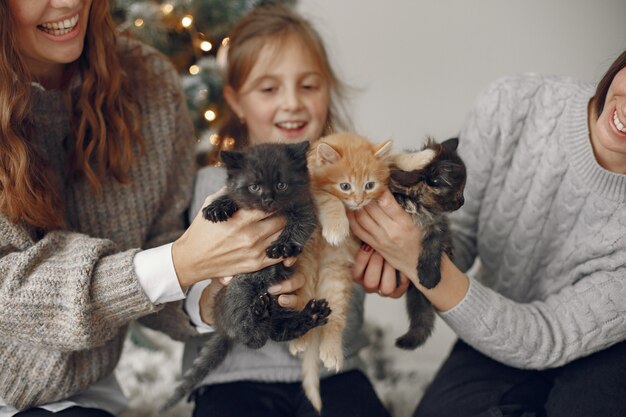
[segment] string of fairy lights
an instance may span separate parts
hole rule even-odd
[[[221,149],[232,149],[235,145],[235,138],[219,138],[214,131],[220,117],[218,106],[222,99],[222,73],[225,66],[229,40],[228,32],[237,19],[252,7],[267,1],[261,0],[122,0],[116,0],[112,12],[121,30],[129,30],[140,39],[167,55],[180,73],[183,88],[199,140],[198,153],[207,152],[217,145]],[[293,4],[296,0],[269,0]]]

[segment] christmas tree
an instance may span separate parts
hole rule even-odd
[[[261,4],[275,2],[293,4],[295,0],[276,0],[272,1],[246,0],[147,0],[143,1],[117,0],[114,4],[112,11],[120,29],[130,31],[140,39],[159,50],[169,57],[181,75],[182,85],[187,98],[187,104],[191,113],[199,140],[199,164],[206,164],[205,154],[211,147],[213,129],[219,122],[218,104],[222,100],[221,71],[226,62],[224,45],[228,44],[228,32],[235,22],[252,7]],[[231,147],[235,144],[231,141],[224,141],[221,147]]]

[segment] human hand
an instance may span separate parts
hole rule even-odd
[[[352,268],[353,277],[354,281],[362,285],[367,293],[371,293],[375,292],[383,296],[394,298],[398,298],[404,294],[408,288],[410,282],[406,276],[400,273],[400,283],[397,279],[397,270],[387,262],[386,262],[382,256],[367,244],[363,242],[355,258],[355,262]]]
[[[268,288],[268,292],[273,295],[279,295],[278,302],[282,307],[300,310],[305,306],[300,305],[297,295],[292,294],[304,285],[305,281],[305,275],[295,272],[291,277],[281,283]],[[200,298],[200,314],[202,321],[210,325],[214,324],[214,309],[215,297],[218,292],[232,281],[233,276],[228,276],[217,279],[213,279],[209,285],[204,289]],[[293,263],[293,258],[289,258],[288,263]]]
[[[367,263],[364,262],[365,256],[363,248],[359,253],[355,267],[362,268],[366,273],[370,268],[370,262],[372,270],[363,276],[368,278],[368,285],[373,285],[377,281],[372,277],[377,273],[373,271],[380,271],[378,282],[388,282],[391,278],[390,266],[399,272],[414,283],[418,282],[416,269],[421,248],[421,230],[414,224],[410,214],[406,212],[395,200],[391,193],[387,189],[378,200],[372,202],[361,210],[348,212],[351,231],[359,238],[375,250],[376,255],[372,254]],[[388,292],[389,284],[385,284],[385,288]],[[385,262],[390,267],[384,267]]]
[[[284,261],[286,259],[272,259],[266,256],[266,248],[277,239],[285,225],[285,219],[280,216],[276,216],[257,210],[242,210],[237,211],[228,221],[215,223],[206,220],[199,211],[190,226],[180,238],[175,241],[172,247],[172,257],[174,265],[181,287],[186,287],[194,283],[210,277],[221,277],[256,271],[276,263]],[[207,205],[221,193],[217,193],[207,198],[203,206]]]

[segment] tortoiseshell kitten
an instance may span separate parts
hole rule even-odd
[[[225,151],[221,153],[221,159],[227,170],[226,193],[202,209],[203,217],[212,222],[227,221],[238,209],[257,209],[285,216],[287,221],[282,233],[265,251],[270,258],[290,257],[300,254],[309,238],[317,227],[316,211],[309,189],[307,162],[308,141],[294,144],[267,143],[249,147],[242,151]],[[285,341],[300,337],[310,329],[325,324],[331,311],[325,300],[310,300],[301,312],[284,308],[278,304],[277,296],[268,295],[267,288],[276,283],[285,280],[293,273],[293,269],[278,263],[258,271],[238,275],[216,294],[213,315],[215,332],[211,333],[209,338],[191,367],[185,374],[182,382],[164,407],[168,408],[192,390],[205,376],[222,362],[233,343],[238,342],[255,349],[262,347],[268,340]]]
[[[414,223],[422,229],[422,248],[418,261],[417,271],[420,282],[426,288],[433,288],[439,283],[441,276],[440,272],[441,258],[444,252],[452,257],[452,245],[446,213],[456,210],[464,204],[463,194],[466,178],[466,167],[457,153],[458,138],[451,138],[439,144],[430,139],[421,152],[410,154],[398,155],[392,158],[389,187],[399,204],[412,216]],[[435,314],[431,304],[417,288],[411,285],[407,292],[407,307],[410,323],[408,332],[396,340],[396,346],[405,349],[414,349],[423,344],[430,335],[434,325]]]

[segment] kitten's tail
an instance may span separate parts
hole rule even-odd
[[[319,358],[320,346],[320,336],[318,330],[313,328],[311,335],[311,341],[309,345],[302,355],[302,385],[306,396],[310,401],[315,409],[321,413],[322,404],[319,385],[320,381],[320,362]]]
[[[161,411],[165,411],[173,406],[192,391],[196,385],[200,383],[208,373],[215,369],[223,361],[231,347],[232,342],[225,336],[217,332],[211,334],[200,351],[197,357],[193,362],[191,367],[184,373],[182,381],[174,391],[172,395],[163,406]]]

